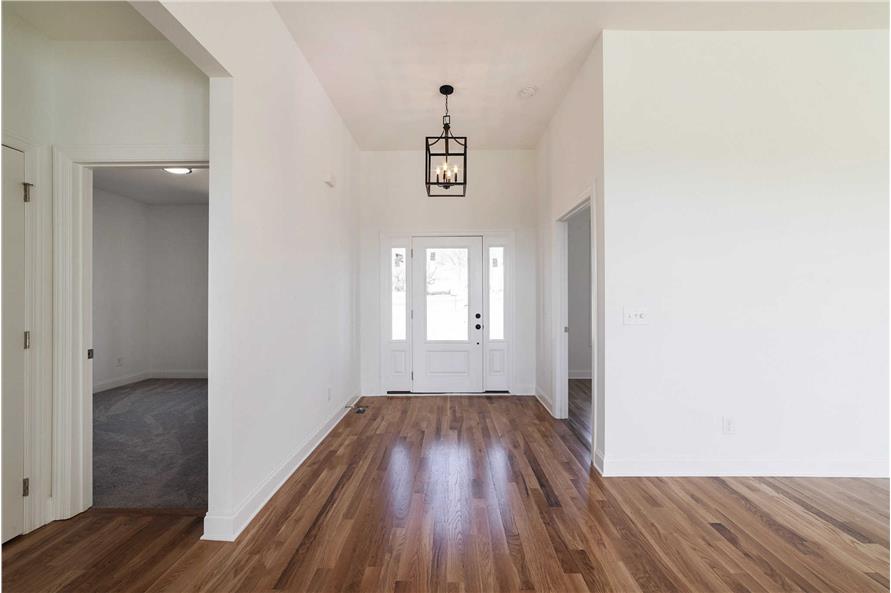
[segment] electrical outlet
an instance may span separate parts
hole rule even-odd
[[[725,435],[732,435],[736,433],[736,426],[735,421],[732,417],[728,417],[724,416],[726,417],[722,417],[722,433]]]
[[[124,358],[122,357],[117,357],[116,362],[116,367],[122,367],[123,365]]]
[[[649,314],[647,308],[635,307],[623,307],[623,321],[624,325],[647,325],[649,322]]]

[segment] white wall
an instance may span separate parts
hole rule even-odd
[[[382,232],[396,234],[467,231],[515,231],[515,322],[515,339],[512,345],[514,377],[510,388],[513,393],[532,393],[535,363],[534,349],[535,337],[535,159],[533,151],[479,151],[473,153],[472,170],[466,198],[438,199],[428,197],[423,183],[424,151],[362,151],[360,162],[360,271],[361,366],[362,394],[380,394],[382,390],[380,380],[380,236]]]
[[[207,146],[208,132],[208,79],[192,63],[167,41],[147,42],[56,42],[52,43],[54,62],[54,142],[63,145],[130,145],[134,144]]]
[[[147,335],[152,375],[164,377],[207,377],[208,237],[208,206],[204,204],[159,204],[148,206],[148,305],[150,325]]]
[[[150,327],[148,300],[148,216],[146,204],[95,188],[93,210],[93,346],[95,352],[93,364],[94,392],[144,378],[151,365],[147,335]]]
[[[4,81],[10,81],[2,87],[2,122],[4,135],[11,135],[35,144],[44,144],[52,141],[54,114],[52,106],[54,93],[52,47],[51,43],[31,26],[15,15],[4,4],[3,8],[2,49],[2,69]]]
[[[122,41],[110,42],[83,41],[67,42],[49,40],[17,16],[4,9],[3,20],[3,75],[8,84],[3,85],[3,134],[10,134],[34,144],[131,146],[136,145],[173,145],[206,146],[208,133],[208,78],[167,41],[135,42]]]
[[[591,283],[591,226],[590,209],[585,209],[571,217],[567,222],[568,306],[568,363],[569,377],[579,379],[591,379],[592,366]]]
[[[606,471],[610,474],[888,475],[888,31],[810,32],[604,32],[604,75],[606,278]],[[648,307],[651,321],[647,326],[622,326],[622,306]],[[736,434],[722,435],[722,417],[733,418]]]
[[[593,192],[594,203],[592,213],[595,218],[595,235],[592,239],[597,257],[596,265],[598,282],[596,327],[599,333],[595,341],[603,345],[605,338],[602,333],[603,299],[603,219],[602,206],[603,184],[603,122],[602,115],[603,89],[603,42],[598,36],[589,55],[550,122],[537,148],[538,218],[538,272],[537,291],[538,301],[536,359],[536,391],[553,412],[556,383],[554,368],[554,343],[559,337],[555,321],[560,305],[551,297],[552,286],[561,279],[555,261],[556,226],[559,220]],[[597,425],[594,429],[596,454],[601,456],[603,449],[604,425],[603,397],[595,397]],[[598,349],[597,384],[593,386],[596,393],[603,393],[604,370],[603,365],[604,347]]]
[[[164,5],[232,76],[211,81],[211,122],[209,310],[209,511],[205,523],[205,538],[233,539],[344,410],[344,404],[359,393],[356,306],[357,206],[352,198],[351,181],[356,172],[358,153],[355,143],[277,13],[270,3],[169,3]],[[332,172],[338,180],[332,189],[323,182]]]
[[[208,206],[203,204],[157,205],[144,203],[95,188],[93,210],[93,342],[95,353],[93,365],[94,392],[149,378],[180,377],[205,377],[207,373],[207,243]]]

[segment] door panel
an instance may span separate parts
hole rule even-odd
[[[24,333],[27,329],[27,318],[25,272],[25,204],[23,200],[24,156],[22,152],[3,146],[2,166],[2,379],[2,542],[6,541],[22,533],[24,516],[23,480],[24,468],[25,351],[24,346]]]
[[[413,317],[412,321],[413,343],[413,392],[483,392],[482,261],[482,237],[431,237],[413,239],[412,286]]]

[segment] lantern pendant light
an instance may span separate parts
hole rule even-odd
[[[454,136],[451,131],[450,117],[448,109],[448,99],[455,89],[450,85],[442,85],[439,90],[445,98],[445,113],[442,119],[442,133],[435,137],[427,136],[425,144],[425,183],[428,197],[462,197],[466,196],[467,174],[467,137]]]

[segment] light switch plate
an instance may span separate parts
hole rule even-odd
[[[726,417],[722,417],[722,433],[726,435],[732,435],[736,434],[736,425],[735,420],[731,417],[724,416]]]
[[[624,325],[647,325],[649,322],[649,314],[647,308],[635,307],[625,307],[623,310],[624,315],[623,320]]]

